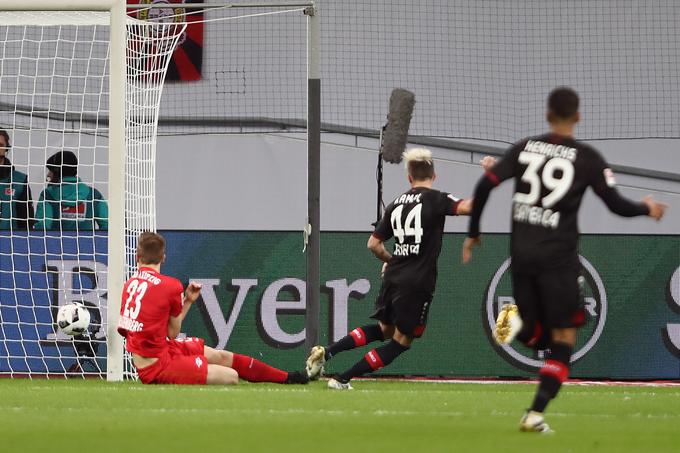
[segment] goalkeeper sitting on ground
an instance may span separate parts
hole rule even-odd
[[[47,171],[47,188],[41,192],[37,205],[35,230],[69,230],[90,231],[95,229],[95,222],[99,230],[106,230],[108,226],[108,206],[101,193],[96,189],[89,186],[81,181],[77,174],[78,159],[72,151],[61,151],[51,156],[46,163]]]

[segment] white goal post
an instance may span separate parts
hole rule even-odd
[[[0,93],[0,127],[11,136],[12,166],[22,173],[27,191],[32,185],[37,206],[34,227],[18,228],[13,207],[0,236],[3,246],[0,257],[6,258],[0,266],[0,374],[14,376],[69,376],[69,364],[80,365],[81,352],[73,340],[56,331],[53,320],[57,305],[82,297],[97,314],[100,331],[91,333],[94,344],[107,342],[105,377],[113,382],[124,379],[123,341],[116,330],[123,284],[134,263],[136,237],[143,230],[155,230],[154,184],[156,135],[160,97],[169,59],[186,24],[138,21],[127,17],[125,0],[5,0],[0,5]],[[66,153],[74,155],[78,187],[96,194],[100,188],[106,196],[85,201],[78,197],[73,208],[54,222],[38,219],[38,212],[46,219],[49,190],[54,180],[44,182],[45,167],[55,155],[59,155],[59,171],[66,169]],[[91,354],[83,353],[95,369],[76,368],[81,376],[105,374],[95,347]],[[85,219],[93,205],[108,207],[108,214]],[[14,193],[17,179],[13,169],[5,193]],[[91,259],[81,263],[81,245]],[[81,281],[86,273],[92,274],[92,284]],[[105,266],[95,256],[108,260]]]

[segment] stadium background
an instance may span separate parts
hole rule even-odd
[[[384,122],[390,90],[398,86],[413,90],[418,98],[411,130],[413,143],[425,143],[433,149],[439,176],[436,187],[467,197],[480,174],[478,159],[486,153],[497,153],[516,138],[544,130],[544,95],[557,84],[571,84],[583,97],[583,123],[576,132],[602,150],[609,161],[623,170],[616,174],[622,193],[637,200],[650,193],[674,206],[680,206],[680,110],[677,8],[671,0],[650,3],[621,1],[615,12],[594,2],[524,2],[519,6],[501,1],[466,2],[354,1],[319,2],[322,20],[322,174],[321,181],[322,281],[367,279],[371,289],[362,300],[349,299],[348,328],[364,322],[376,293],[378,263],[365,251],[365,241],[375,214],[375,166],[377,155],[377,131]],[[224,289],[232,279],[259,279],[246,299],[226,346],[287,367],[299,367],[305,354],[301,346],[286,348],[272,346],[258,325],[259,302],[265,287],[282,278],[304,278],[301,229],[305,222],[306,145],[303,125],[306,112],[306,27],[300,12],[205,24],[203,42],[201,81],[167,83],[162,101],[158,145],[157,186],[158,229],[169,237],[169,261],[164,270],[186,281],[190,278],[221,279],[215,295],[226,318],[236,293]],[[597,268],[607,292],[609,315],[598,344],[574,367],[574,377],[647,378],[679,378],[680,359],[665,335],[678,321],[678,269],[680,262],[680,216],[671,214],[659,225],[646,219],[622,220],[608,213],[601,202],[588,193],[579,223],[585,235],[581,254]],[[440,267],[440,284],[425,340],[415,346],[425,354],[413,354],[390,367],[389,373],[476,376],[529,376],[525,367],[508,363],[487,339],[482,309],[490,278],[507,257],[510,186],[495,192],[484,218],[485,243],[473,266],[460,267],[458,259],[465,219],[449,220]],[[217,341],[207,311],[199,305],[187,320],[185,333]],[[16,151],[36,141],[29,130],[14,136],[14,164],[40,167],[43,163]],[[386,167],[385,199],[402,192],[405,182],[401,166]],[[105,153],[89,156],[83,153],[81,163],[92,164],[90,180],[105,181]],[[276,318],[287,333],[300,332],[303,316],[283,312]],[[8,308],[4,338],[27,328],[22,338],[36,339],[24,320],[15,325]],[[328,336],[328,291],[322,292],[322,335]],[[17,245],[0,236],[4,253],[1,266],[11,266],[5,258]],[[36,195],[44,183],[43,172],[29,174]],[[68,136],[40,138],[47,142],[82,143]],[[17,284],[10,272],[2,272],[4,289]],[[49,323],[50,310],[37,309],[34,315]],[[85,238],[86,242],[104,250],[104,240]],[[343,367],[352,359],[340,357],[332,366]],[[0,355],[21,355],[22,347]],[[84,261],[99,255],[85,251]],[[21,359],[12,369],[29,366]],[[75,256],[75,250],[57,252]]]
[[[321,341],[332,335],[328,312],[333,296],[323,282],[346,278],[350,283],[367,278],[371,289],[361,300],[348,300],[348,328],[364,324],[378,290],[377,263],[364,247],[375,213],[375,164],[378,146],[377,131],[384,122],[389,94],[395,86],[415,91],[417,102],[410,131],[412,141],[432,147],[437,161],[437,188],[468,197],[481,171],[476,164],[486,152],[500,152],[516,138],[544,131],[544,96],[556,85],[569,84],[581,93],[583,121],[576,133],[594,144],[614,166],[633,167],[634,172],[616,172],[621,192],[636,200],[651,192],[674,207],[679,202],[680,130],[674,101],[680,95],[670,82],[680,82],[678,49],[668,41],[679,32],[671,23],[677,9],[669,2],[622,2],[617,13],[592,2],[469,2],[425,1],[320,2],[322,22],[322,148],[321,189],[322,266]],[[305,355],[302,346],[275,348],[257,319],[263,293],[269,284],[286,277],[304,278],[301,226],[306,216],[306,141],[291,119],[304,118],[305,34],[301,18],[291,17],[284,39],[269,44],[265,29],[282,27],[280,18],[235,25],[239,43],[247,50],[228,48],[204,61],[207,79],[194,86],[170,84],[161,110],[168,116],[182,115],[180,107],[195,98],[191,126],[177,122],[161,127],[159,167],[181,161],[184,174],[204,175],[188,185],[177,184],[177,172],[161,171],[158,176],[158,222],[161,230],[181,230],[167,235],[178,254],[170,256],[167,268],[185,279],[204,276],[221,279],[215,295],[227,315],[238,291],[225,289],[232,278],[258,278],[258,283],[248,294],[227,345],[290,367],[298,367]],[[671,277],[680,265],[680,216],[669,215],[661,224],[644,219],[621,219],[609,213],[601,201],[588,192],[581,212],[582,254],[601,275],[607,296],[608,315],[600,340],[573,369],[574,377],[604,377],[624,379],[677,378],[680,372],[677,349],[667,339],[667,324],[677,321],[677,304],[671,296]],[[507,256],[510,184],[493,195],[484,218],[484,230],[501,234],[488,237],[477,261],[468,268],[458,264],[466,219],[449,219],[440,266],[439,288],[425,339],[414,347],[420,352],[392,365],[385,373],[472,376],[531,376],[527,367],[507,359],[489,343],[482,309],[491,277]],[[385,179],[385,200],[403,192],[406,183],[402,166],[387,165]],[[238,90],[205,89],[213,77],[224,83],[211,67],[239,77]],[[298,334],[304,326],[303,316],[282,310],[277,318],[284,331]],[[204,309],[187,320],[191,330],[214,337]],[[331,365],[340,370],[352,363],[353,357],[340,357]],[[206,132],[224,132],[226,122],[241,135],[210,135]],[[262,75],[283,60],[275,79]],[[247,121],[261,117],[280,120],[269,124]],[[229,28],[212,33],[232,36]],[[297,299],[284,291],[279,298]],[[592,320],[583,337],[593,332]]]

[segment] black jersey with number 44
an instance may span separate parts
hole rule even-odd
[[[613,174],[600,154],[593,148],[572,138],[549,134],[523,140],[512,147],[500,161],[485,176],[495,185],[514,177],[515,187],[512,202],[512,231],[511,248],[513,259],[548,267],[573,263],[577,260],[578,224],[578,212],[585,190],[590,186],[614,213],[625,216],[645,215],[649,211],[643,203],[634,203],[620,196],[616,190]],[[479,217],[488,192],[478,194],[481,199],[479,204],[477,190],[471,219],[470,236],[479,235]]]
[[[440,253],[446,216],[456,215],[461,200],[447,193],[424,187],[416,187],[397,197],[386,209],[373,234],[378,240],[385,241],[394,237],[394,249],[384,277],[384,281],[400,285],[407,285],[427,291],[434,291],[437,275],[437,260]]]

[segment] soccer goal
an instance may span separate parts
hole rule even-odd
[[[97,377],[120,381],[132,371],[125,363],[123,342],[116,330],[122,285],[135,266],[136,239],[141,231],[156,229],[155,181],[156,147],[160,102],[168,67],[187,27],[183,15],[194,10],[252,8],[243,18],[293,11],[308,16],[308,215],[306,231],[311,233],[307,246],[308,342],[314,343],[318,336],[319,288],[319,132],[320,128],[319,27],[312,2],[196,4],[169,2],[126,2],[122,0],[9,0],[0,5],[0,130],[0,219],[0,377]],[[88,331],[78,336],[68,336],[55,324],[59,308],[71,303],[83,304],[91,314]],[[136,14],[144,8],[148,14]]]
[[[123,348],[114,323],[117,319],[123,282],[134,263],[135,240],[141,230],[155,230],[154,182],[155,144],[159,104],[168,62],[185,24],[135,20],[127,17],[125,1],[116,0],[6,1],[0,7],[0,128],[5,142],[0,178],[0,366],[0,375],[15,377],[97,376],[119,381],[123,374]],[[67,336],[55,326],[55,315],[60,306],[74,302],[86,305],[92,317],[88,331],[76,337]]]

